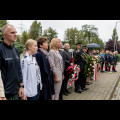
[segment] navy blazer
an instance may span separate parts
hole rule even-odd
[[[44,91],[43,96],[45,100],[51,99],[51,96],[55,93],[54,88],[54,79],[53,72],[51,70],[50,65],[48,59],[39,48],[36,55],[36,59],[38,64],[40,68],[41,73],[41,77],[43,85],[43,93]]]

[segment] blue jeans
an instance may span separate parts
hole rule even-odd
[[[40,84],[38,84],[37,87],[37,93],[38,91],[37,95],[36,95],[33,97],[27,97],[27,100],[38,100],[40,95]]]

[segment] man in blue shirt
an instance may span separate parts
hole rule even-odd
[[[101,72],[104,72],[103,69],[104,64],[105,60],[104,50],[102,50],[100,56],[101,54],[101,62],[100,60],[101,66]]]

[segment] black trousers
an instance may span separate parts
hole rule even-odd
[[[5,95],[6,99],[9,100],[20,100],[19,97],[18,93],[14,95],[6,94]]]
[[[114,66],[113,64],[113,71],[115,71],[115,70],[116,66],[115,68],[116,64],[116,62]]]
[[[105,63],[105,71],[107,71],[107,63]]]
[[[52,100],[52,93],[51,95],[48,88],[43,88],[40,92],[39,100],[41,101],[46,100]]]
[[[103,71],[104,62],[102,62],[101,67],[101,71]]]
[[[62,88],[62,93],[64,93],[68,92],[67,87],[68,82],[69,78],[68,74],[65,72],[64,73],[64,81],[63,79],[61,90]]]
[[[77,91],[81,88],[85,88],[86,86],[86,78],[84,74],[84,71],[82,71],[79,73],[79,77],[77,81],[75,81],[75,91]]]
[[[81,88],[85,88],[86,86],[86,78],[84,74],[84,70],[82,73],[81,71],[80,78],[80,86]]]
[[[75,91],[78,91],[80,88],[80,74],[78,80],[75,81]]]

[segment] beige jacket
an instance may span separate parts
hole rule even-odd
[[[0,97],[5,97],[3,84],[1,76],[1,70],[0,72]]]
[[[56,73],[60,81],[62,80],[63,72],[63,62],[62,57],[59,52],[53,51],[55,50],[50,50],[49,52],[49,56],[50,56],[53,62],[54,66],[55,73]]]

